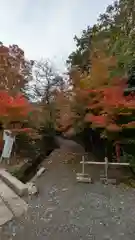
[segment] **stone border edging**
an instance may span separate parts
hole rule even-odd
[[[9,173],[9,172],[4,169],[0,169],[0,177],[14,192],[20,196],[20,197],[25,195],[28,194],[28,189],[27,185],[23,183],[15,177]]]

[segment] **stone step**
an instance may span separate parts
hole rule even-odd
[[[13,176],[7,171],[4,169],[0,169],[0,178],[12,189],[13,189],[14,192],[20,196],[26,195],[28,192],[27,186],[23,183]]]
[[[0,226],[4,225],[6,223],[11,220],[12,220],[13,216],[13,214],[12,213],[4,203],[2,199],[0,197]]]
[[[0,181],[0,197],[8,208],[12,212],[15,217],[19,217],[20,216],[25,212],[27,211],[28,207],[27,203],[22,199],[12,190],[1,180]]]

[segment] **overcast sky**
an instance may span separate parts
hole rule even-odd
[[[25,52],[26,57],[33,59],[38,59],[42,57],[51,59],[55,63],[58,68],[63,69],[64,63],[68,56],[74,48],[74,43],[73,38],[75,34],[80,35],[81,31],[87,27],[87,25],[91,25],[95,23],[100,13],[103,13],[108,5],[114,1],[112,0],[46,0],[0,0],[0,39],[5,45],[12,44],[18,44]]]

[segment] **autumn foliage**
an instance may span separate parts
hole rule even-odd
[[[31,106],[27,99],[24,97],[22,93],[31,79],[32,75],[32,71],[33,61],[27,61],[25,57],[24,52],[18,45],[14,45],[6,46],[2,43],[0,43],[0,123],[1,121],[3,127],[5,128],[9,128],[11,123],[14,122],[18,122],[22,123],[24,120],[28,119],[29,112],[31,111]]]
[[[71,109],[71,105],[70,96],[69,92],[66,92],[56,91],[55,96],[55,109],[56,125],[56,129],[59,131],[65,131],[70,126],[72,126],[73,122],[73,113]]]
[[[85,122],[89,122],[91,127],[97,128],[101,128],[108,132],[112,131],[117,132],[121,131],[125,128],[133,127],[135,126],[133,117],[135,108],[135,98],[134,93],[124,97],[124,91],[127,86],[127,81],[126,77],[119,76],[112,77],[111,73],[114,71],[117,64],[116,57],[109,57],[101,51],[95,50],[92,56],[92,62],[91,71],[89,75],[81,74],[80,72],[74,71],[72,72],[71,77],[74,95],[74,99],[76,102],[76,104],[82,105],[82,109],[86,110],[84,118]],[[124,122],[124,116],[129,116],[128,121]]]
[[[116,143],[116,155],[118,160],[120,156],[119,144],[120,138],[122,131],[131,128],[135,128],[135,94],[133,93],[125,96],[124,92],[127,87],[127,78],[122,76],[116,76],[115,69],[117,66],[117,58],[113,56],[111,57],[107,56],[104,52],[96,49],[93,53],[91,57],[91,61],[92,63],[90,73],[82,73],[76,69],[73,69],[70,74],[70,79],[72,87],[73,94],[72,103],[75,106],[74,111],[74,121],[76,121],[78,125],[83,125],[87,124],[90,128],[99,129],[101,133],[101,137],[108,138]]]
[[[28,115],[32,109],[30,104],[22,94],[18,94],[15,96],[13,96],[9,95],[9,93],[5,91],[0,91],[0,107],[1,105],[0,112],[0,120],[3,124],[3,126],[7,127],[10,123],[15,121],[22,122],[28,118]]]
[[[135,121],[131,117],[134,113],[135,107],[135,96],[131,95],[127,96],[128,97],[124,96],[124,88],[121,86],[113,86],[111,87],[107,87],[100,90],[97,90],[93,100],[93,105],[91,101],[88,107],[91,112],[91,113],[86,116],[86,120],[91,122],[93,126],[98,127],[104,128],[108,131],[122,131],[123,128],[135,127]],[[128,122],[124,124],[120,121],[123,116],[130,116]]]
[[[32,73],[31,69],[33,64],[33,61],[27,61],[25,58],[24,51],[16,45],[14,45],[6,46],[1,43],[0,44],[0,90],[5,90],[13,93],[17,93],[19,91],[24,88],[31,79]]]
[[[92,127],[97,128],[101,128],[102,130],[102,135],[115,141],[115,149],[116,153],[117,161],[120,161],[120,144],[119,139],[120,141],[119,133],[123,131],[125,129],[131,128],[135,128],[135,95],[124,96],[124,87],[120,85],[118,86],[113,86],[104,88],[95,92],[94,100],[94,104],[90,103],[88,107],[88,108],[91,113],[87,114],[86,117],[86,121],[90,123]]]

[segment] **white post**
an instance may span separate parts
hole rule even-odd
[[[108,179],[108,159],[109,158],[105,157],[105,177],[107,181]]]
[[[15,142],[15,137],[12,137],[12,132],[9,130],[4,130],[3,139],[5,141],[2,153],[0,160],[1,163],[3,159],[3,158],[7,159],[7,163],[9,164],[10,162],[10,158],[13,146],[14,140]]]
[[[82,156],[82,173],[84,176],[84,156]]]

